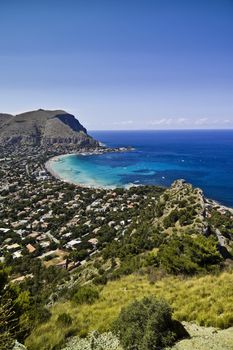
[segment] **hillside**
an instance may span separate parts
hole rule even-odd
[[[17,307],[16,312],[17,329],[22,333],[16,335],[13,328],[9,337],[8,328],[3,335],[11,342],[16,339],[27,345],[28,350],[54,350],[66,346],[67,339],[73,336],[81,336],[83,344],[88,342],[90,331],[112,332],[112,323],[119,317],[122,307],[130,306],[134,301],[147,297],[163,299],[172,307],[174,318],[177,322],[192,322],[204,327],[228,328],[233,326],[232,293],[232,281],[233,213],[231,209],[205,198],[201,190],[194,187],[182,180],[177,180],[168,189],[152,186],[140,186],[128,188],[104,189],[83,188],[52,178],[43,167],[43,160],[36,150],[30,159],[27,153],[22,152],[15,158],[8,157],[1,164],[2,175],[10,182],[10,186],[3,188],[0,205],[1,213],[0,221],[1,233],[0,240],[1,256],[0,273],[7,288],[0,291],[0,308],[5,311],[5,290],[11,293]],[[183,340],[176,345],[198,344],[196,334],[194,338]],[[229,350],[217,329],[219,340],[215,338],[221,349]],[[41,170],[45,175],[44,179],[38,176]],[[200,342],[206,343],[200,334]],[[107,345],[103,350],[111,350]],[[104,333],[99,340],[105,339]]]
[[[50,145],[85,146],[95,146],[99,144],[96,141],[88,135],[86,130],[74,116],[62,110],[56,110],[52,111],[39,109],[40,110],[23,113],[13,116],[5,114],[0,114],[0,145],[6,145],[39,146],[46,147]]]
[[[57,303],[50,310],[52,313],[51,319],[34,330],[26,342],[29,349],[34,350],[40,349],[43,350],[51,349],[57,344],[62,344],[62,342],[71,332],[80,334],[82,336],[93,330],[104,332],[111,330],[111,324],[119,313],[122,307],[127,305],[134,300],[143,298],[145,296],[153,295],[159,298],[163,298],[169,302],[174,310],[174,317],[179,320],[191,322],[208,327],[226,328],[232,325],[232,304],[233,292],[231,287],[233,280],[233,276],[232,272],[226,272],[219,275],[194,277],[186,279],[170,276],[159,278],[153,283],[149,280],[147,276],[142,276],[135,274],[110,282],[100,290],[100,296],[92,305],[86,304],[76,304],[74,300]],[[72,324],[62,327],[57,322],[58,316],[63,313],[68,313],[73,320]],[[225,350],[231,349],[223,346],[218,349]],[[190,350],[187,347],[179,347],[176,349],[181,349]],[[233,336],[230,337],[231,343],[233,346]],[[227,301],[224,295],[228,295]],[[184,343],[189,340],[183,340]],[[198,332],[196,331],[195,339]],[[192,332],[195,330],[193,326]],[[196,347],[195,350],[200,349]]]
[[[163,232],[168,236],[176,233],[179,237],[183,234],[196,235],[201,234],[207,237],[211,236],[211,235],[216,237],[218,241],[218,249],[225,258],[231,258],[233,235],[231,224],[233,210],[223,206],[216,202],[205,197],[202,190],[200,188],[196,188],[183,180],[176,180],[160,197],[155,208],[155,219],[152,221],[156,228]]]
[[[85,337],[93,331],[106,332],[111,331],[111,325],[118,316],[122,307],[148,296],[164,299],[173,307],[175,319],[184,322],[191,338],[180,341],[171,349],[194,350],[207,350],[210,344],[215,349],[230,350],[233,343],[231,329],[224,331],[218,330],[233,326],[232,312],[232,270],[220,254],[221,246],[216,233],[217,226],[224,236],[223,226],[231,215],[230,211],[223,212],[223,207],[205,198],[201,190],[193,187],[182,180],[177,180],[169,189],[157,191],[152,187],[147,193],[142,189],[131,189],[131,193],[135,191],[134,196],[141,196],[145,201],[139,208],[132,223],[128,226],[123,235],[108,231],[109,241],[103,248],[99,245],[99,254],[95,255],[72,273],[72,279],[62,285],[51,296],[50,310],[51,314],[50,320],[37,327],[26,341],[29,349],[47,349],[63,345],[70,334]],[[98,292],[93,302],[77,302],[76,296],[87,284],[94,293]],[[82,345],[89,341],[76,339],[70,341],[66,348],[70,350],[79,350]],[[65,314],[70,323],[65,326],[60,326],[58,321],[60,316]],[[227,230],[229,238],[231,230],[229,225]],[[101,230],[94,236],[100,238]],[[174,220],[170,213],[175,210]],[[123,192],[118,196],[123,198]],[[228,245],[232,240],[228,238]]]
[[[2,113],[0,113],[0,128],[2,124],[8,120],[9,122],[9,120],[12,116],[13,115]]]
[[[179,232],[179,234],[188,230],[197,233],[197,232],[205,234],[208,230],[208,227],[206,219],[205,198],[201,189],[192,187],[192,185],[187,183],[183,180],[176,180],[169,189],[166,190],[159,200],[156,206],[156,216],[154,223],[156,226],[162,228],[166,233]]]

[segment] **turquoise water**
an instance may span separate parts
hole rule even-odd
[[[128,164],[122,159],[129,158],[133,155],[128,152],[123,154],[115,153],[110,153],[102,155],[81,156],[71,155],[62,157],[57,161],[53,161],[52,166],[53,170],[58,173],[60,177],[78,184],[93,186],[113,187],[126,185],[139,184],[141,183],[140,178],[143,176],[150,177],[155,175],[155,173],[164,169],[164,163],[150,163],[150,167],[148,170],[148,161],[143,161],[137,162],[134,164]],[[166,170],[180,170],[183,168],[178,165],[174,166],[170,164],[166,164]],[[133,177],[132,181],[124,181],[123,179],[130,176]],[[121,165],[115,166],[115,161],[119,162],[120,160],[123,161]]]
[[[145,184],[152,184],[168,186],[177,178],[182,178],[202,188],[207,196],[220,201],[225,204],[233,206],[233,131],[160,131],[114,132],[110,131],[100,132],[91,132],[92,136],[109,146],[131,146],[136,147],[134,151],[122,153],[109,153],[101,155],[81,156],[72,155],[63,157],[58,161],[52,163],[53,170],[58,173],[61,178],[84,185],[109,187]]]

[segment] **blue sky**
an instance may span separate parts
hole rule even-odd
[[[32,109],[45,108],[62,108],[74,114],[89,129],[150,129],[193,128],[233,128],[233,0],[56,0],[36,1],[0,0],[0,112],[17,113]]]

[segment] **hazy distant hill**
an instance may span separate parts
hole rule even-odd
[[[43,146],[57,144],[84,146],[93,146],[98,145],[96,141],[88,135],[86,130],[74,116],[62,110],[55,110],[53,111],[40,109],[36,111],[32,111],[13,116],[8,114],[0,114],[0,144],[21,145],[38,145]]]

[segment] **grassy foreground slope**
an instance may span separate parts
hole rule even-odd
[[[101,332],[109,330],[112,322],[118,315],[122,307],[136,299],[140,299],[151,294],[157,297],[166,299],[170,305],[174,308],[174,317],[182,321],[187,321],[194,322],[200,325],[227,328],[233,326],[233,272],[229,271],[216,275],[210,275],[188,278],[175,277],[169,276],[161,279],[152,284],[148,280],[147,276],[134,274],[108,283],[100,292],[100,297],[93,305],[76,305],[72,302],[58,303],[51,309],[52,313],[52,317],[49,321],[35,329],[27,340],[26,344],[29,350],[45,350],[54,349],[56,345],[62,345],[67,337],[75,334],[86,335],[89,331],[98,330]],[[63,313],[68,313],[73,319],[72,323],[66,327],[61,327],[57,321],[58,316]]]

